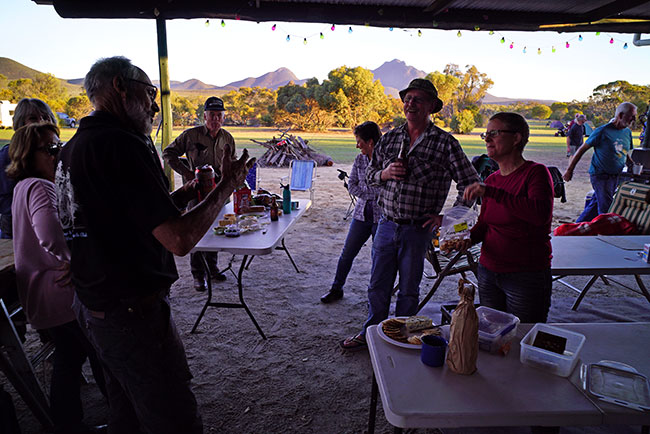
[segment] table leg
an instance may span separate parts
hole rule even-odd
[[[201,255],[202,261],[206,275],[207,285],[207,289],[208,297],[202,309],[200,314],[195,323],[190,333],[194,334],[198,326],[208,307],[212,304],[212,285],[211,287],[212,280],[212,276],[211,276],[205,255]],[[224,271],[231,267],[232,263],[232,258],[229,265]]]
[[[243,292],[242,277],[245,267],[247,259],[247,255],[245,255],[242,260],[237,279],[240,303],[247,313],[263,339],[267,339],[264,333],[254,317],[252,313],[246,304],[243,297]]]
[[[376,413],[377,402],[378,394],[378,387],[375,376],[373,371],[370,404],[369,413],[368,430],[368,434],[374,434],[375,427]]]
[[[639,275],[634,275],[638,286],[639,286],[639,288],[643,293],[643,294],[650,303],[650,294],[642,281]]]
[[[600,276],[594,275],[589,281],[585,287],[583,288],[575,302],[573,306],[572,305],[572,310],[577,310],[578,306],[582,300],[585,296],[587,292],[593,284],[599,277]]]
[[[297,273],[300,273],[300,271],[291,256],[285,244],[285,241],[283,237],[282,242],[282,246],[280,247],[276,247],[276,249],[280,250],[284,250],[291,262],[295,269]]]
[[[194,333],[200,322],[208,307],[235,308],[244,308],[263,339],[266,339],[266,337],[243,298],[243,287],[242,280],[243,272],[246,267],[248,255],[244,255],[237,275],[238,294],[240,303],[232,303],[212,302],[212,294],[211,277],[205,257],[202,258],[207,278],[208,298],[191,332]]]

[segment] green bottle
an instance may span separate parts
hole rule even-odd
[[[291,212],[291,194],[290,187],[287,183],[287,185],[280,184],[283,189],[283,198],[282,202],[283,208],[283,213],[286,214],[290,214]]]

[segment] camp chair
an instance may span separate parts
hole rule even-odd
[[[314,203],[314,184],[316,173],[316,162],[313,160],[291,160],[290,167],[289,183],[291,191],[310,191],[310,200]],[[282,180],[287,179],[284,176]]]
[[[251,191],[255,191],[259,189],[259,185],[260,185],[259,181],[258,170],[257,162],[253,164],[253,165],[249,171],[245,179]]]
[[[566,197],[565,184],[563,179],[562,174],[558,168],[554,166],[548,166],[547,169],[548,169],[552,179],[554,190],[554,198],[561,198],[561,202],[564,203],[567,201]]]
[[[637,226],[640,235],[650,235],[650,206],[648,202],[650,191],[650,186],[648,185],[636,182],[624,182],[619,187],[608,212],[617,214],[623,217]]]
[[[425,257],[432,265],[436,274],[428,276],[425,272],[425,277],[431,279],[436,279],[433,285],[427,294],[418,305],[418,312],[426,305],[446,277],[460,273],[463,278],[467,278],[465,273],[471,271],[477,280],[478,262],[481,249],[481,244],[476,244],[466,251],[453,253],[449,256],[441,253],[439,248],[435,247],[432,240],[426,252]]]
[[[47,358],[54,350],[54,344],[47,344],[31,359],[26,353],[12,319],[22,309],[18,306],[8,309],[0,298],[0,349],[0,369],[5,375],[44,428],[52,429],[53,425],[47,396],[36,377],[34,367]]]

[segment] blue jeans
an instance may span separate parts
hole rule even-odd
[[[478,280],[480,305],[510,313],[518,317],[522,323],[546,322],[551,302],[552,275],[549,269],[537,272],[494,273],[480,264],[478,268]]]
[[[105,318],[98,318],[98,313],[91,312],[75,297],[73,307],[82,329],[87,335],[105,369],[110,409],[109,434],[164,433],[168,434],[183,433],[199,434],[203,432],[201,418],[198,412],[196,400],[190,388],[191,373],[187,364],[184,348],[172,318],[167,298],[153,302],[145,309],[128,309],[122,305],[102,313]]]
[[[377,226],[373,221],[364,221],[352,219],[343,249],[338,261],[335,277],[331,287],[332,290],[342,290],[352,266],[354,260],[366,241],[372,236],[374,238]]]
[[[611,205],[619,180],[619,175],[614,175],[600,174],[598,175],[590,175],[590,178],[594,193],[590,201],[585,207],[583,211],[576,221],[577,223],[584,222],[588,222],[600,214],[607,213]]]
[[[379,222],[373,242],[371,278],[368,290],[368,299],[369,313],[363,328],[363,334],[368,326],[378,324],[388,317],[392,292],[396,276],[399,270],[399,289],[395,311],[396,316],[410,316],[416,313],[419,300],[419,285],[421,281],[424,267],[424,260],[426,249],[432,238],[430,231],[418,225],[399,225],[382,217]]]

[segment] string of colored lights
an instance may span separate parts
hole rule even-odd
[[[275,24],[270,27],[271,31],[286,34],[285,41],[290,42],[294,40],[302,41],[305,46],[311,38],[317,38],[324,40],[328,30],[334,32],[337,28],[336,24],[332,24],[322,28],[317,32],[307,35],[300,35],[294,34]],[[537,47],[537,54],[540,55],[548,51],[552,53],[556,53],[558,47],[571,48],[571,43],[577,39],[579,43],[584,40],[582,33],[567,39],[561,39],[561,42],[550,46]],[[518,43],[508,38],[503,34],[497,31],[488,30],[488,34],[492,36],[496,35],[501,44],[505,44],[509,41],[508,48],[513,50],[517,47],[522,47],[521,54],[528,54],[528,44],[522,43]],[[620,43],[625,51],[628,47],[628,43],[609,34],[605,34],[604,39],[609,38],[609,44]],[[419,37],[423,36],[422,30],[400,29],[404,32],[415,34]],[[350,25],[347,30],[348,34],[353,34],[353,29]],[[219,26],[226,27],[226,22],[222,19]],[[205,27],[210,27],[210,20],[205,20]],[[458,29],[457,37],[462,37],[462,32]],[[600,37],[602,32],[596,32],[595,36]],[[481,31],[480,27],[476,26],[474,31]],[[388,30],[391,32],[395,30],[392,26]],[[370,27],[367,23],[365,27]],[[236,17],[237,21],[240,18]]]

